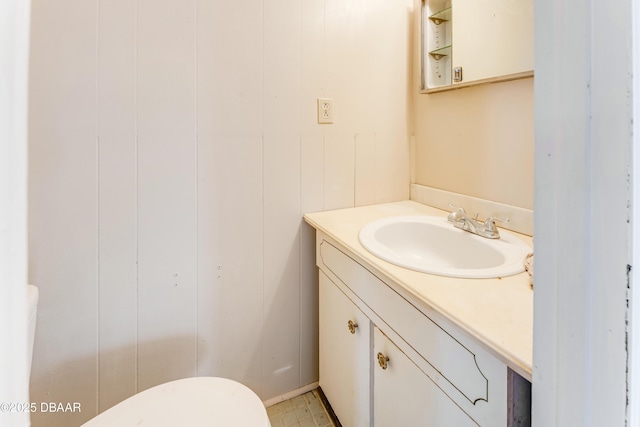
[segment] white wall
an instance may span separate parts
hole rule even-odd
[[[196,375],[226,376],[247,384],[265,400],[317,381],[317,293],[312,230],[302,223],[302,213],[408,198],[409,169],[408,150],[410,90],[412,1],[380,0],[291,0],[235,2],[215,1],[142,0],[35,2],[33,6],[30,127],[30,279],[41,291],[31,390],[33,402],[81,402],[81,414],[34,414],[34,426],[74,426],[136,392],[171,379]],[[316,97],[334,98],[335,125],[316,125]]]
[[[633,200],[631,194],[634,173],[631,164],[633,145],[633,100],[639,95],[633,91],[631,46],[638,41],[631,37],[631,2],[595,2],[536,0],[536,69],[535,108],[536,148],[535,199],[536,281],[534,295],[533,423],[535,427],[599,426],[628,426],[627,405],[638,405],[630,400],[629,387],[636,387],[629,382],[628,347],[631,336],[629,298],[634,286],[637,266],[632,263],[631,229],[636,227],[632,213]]]
[[[29,1],[1,0],[0,5],[0,161],[0,425],[8,427],[21,427],[29,425],[29,413],[20,411],[14,404],[28,402],[29,396],[28,386],[27,291],[27,114],[28,88]]]
[[[534,140],[533,98],[534,82],[533,78],[518,80],[431,94],[417,94],[415,104],[415,182],[422,185],[533,210]],[[418,93],[419,81],[416,77],[415,93]]]

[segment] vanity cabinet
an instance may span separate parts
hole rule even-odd
[[[416,303],[376,276],[336,241],[318,230],[316,246],[320,280],[320,385],[343,426],[377,426],[381,427],[403,425],[446,426],[481,426],[494,427],[515,425],[510,417],[513,410],[508,408],[508,377],[512,375],[505,364],[494,357],[470,336],[437,313]]]

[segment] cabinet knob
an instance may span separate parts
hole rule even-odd
[[[386,370],[388,366],[389,358],[389,357],[380,352],[378,352],[377,356],[378,362],[380,366],[383,370]]]
[[[359,325],[351,320],[349,320],[348,323],[348,328],[351,334],[355,334],[356,329],[358,326]]]

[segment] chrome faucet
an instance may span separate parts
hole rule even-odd
[[[455,209],[448,215],[447,220],[452,223],[455,227],[486,238],[499,239],[500,237],[495,221],[508,222],[510,219],[503,219],[495,217],[488,217],[484,222],[477,220],[478,214],[476,214],[473,218],[469,217],[463,208],[449,204],[449,206]]]

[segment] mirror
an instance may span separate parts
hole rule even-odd
[[[423,94],[459,88],[472,85],[517,79],[533,76],[534,56],[534,9],[533,0],[422,0],[421,15],[421,87]]]

